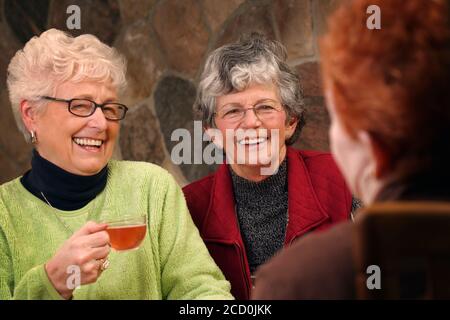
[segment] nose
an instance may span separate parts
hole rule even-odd
[[[249,108],[245,110],[244,117],[241,124],[243,128],[250,128],[259,127],[261,124],[261,122],[259,118],[257,117],[256,112],[254,108]]]
[[[96,108],[95,112],[88,118],[90,118],[89,125],[94,128],[96,128],[100,131],[105,131],[107,128],[107,120],[105,117],[101,108]]]

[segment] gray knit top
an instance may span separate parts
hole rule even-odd
[[[274,255],[276,251],[282,248],[284,243],[288,218],[288,194],[287,171],[287,161],[285,159],[280,166],[277,173],[260,182],[253,182],[245,179],[237,175],[231,170],[236,206],[236,210],[241,234],[245,245],[251,274],[255,271],[257,267],[265,262]]]

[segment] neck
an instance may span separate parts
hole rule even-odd
[[[32,169],[25,174],[21,179],[23,186],[34,195],[43,201],[58,209],[71,211],[79,209],[83,207],[97,196],[105,188],[106,184],[108,171],[106,166],[97,174],[90,176],[84,176],[76,175],[66,171],[39,155],[38,151],[34,150],[31,164]]]
[[[286,156],[286,148],[283,148],[278,158],[272,158],[269,165],[260,165],[236,164],[235,161],[230,165],[235,174],[244,179],[255,182],[260,182],[277,173],[280,165],[285,160]]]
[[[361,194],[360,198],[363,202],[365,205],[369,205],[375,201],[378,194],[383,187],[386,183],[387,182],[375,179],[374,180],[367,183],[358,194]]]

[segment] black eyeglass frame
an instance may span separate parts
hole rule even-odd
[[[119,121],[124,119],[129,108],[125,105],[120,103],[110,102],[99,104],[89,99],[83,98],[74,98],[69,100],[58,98],[47,96],[41,96],[40,99],[50,100],[52,101],[63,102],[67,103],[67,107],[69,112],[74,115],[80,117],[88,117],[92,116],[95,112],[97,108],[101,109],[106,119],[112,121]],[[74,113],[71,109],[71,103],[77,100],[82,100],[91,102],[95,107],[89,115],[81,115]],[[120,106],[124,108],[123,116],[121,118],[117,119],[111,119],[107,117],[103,111],[104,106],[107,105],[112,105],[110,104]]]

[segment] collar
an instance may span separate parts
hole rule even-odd
[[[297,237],[304,234],[309,230],[319,225],[330,217],[321,206],[316,195],[307,167],[299,151],[289,147],[287,148],[288,188],[288,224],[285,245],[290,243]],[[215,173],[211,192],[210,205],[205,219],[202,226],[202,230],[205,238],[225,241],[230,243],[237,241],[242,244],[242,240],[239,229],[235,207],[234,193],[232,180],[228,165],[222,164]]]
[[[286,192],[287,184],[287,162],[285,158],[280,165],[276,173],[259,182],[254,182],[241,177],[234,172],[233,168],[229,167],[229,170],[231,174],[233,184],[233,188],[236,196],[235,199],[239,200],[241,193],[249,194],[253,194],[257,193],[261,196],[264,196],[266,194],[273,196]]]
[[[323,208],[320,203],[313,185],[309,171],[300,151],[287,147],[288,174],[288,213],[289,219],[285,241],[285,245],[289,244],[296,238],[306,233],[313,228],[321,224],[325,221],[329,219],[329,216]]]
[[[107,180],[108,172],[107,165],[101,171],[94,175],[90,176],[83,176],[70,173],[57,166],[39,155],[37,151],[33,150],[31,165],[32,168],[21,178],[21,182],[26,189],[41,200],[46,202],[41,193],[44,193],[45,197],[52,206],[58,209],[71,211],[79,209],[83,207],[97,196],[105,188]]]

